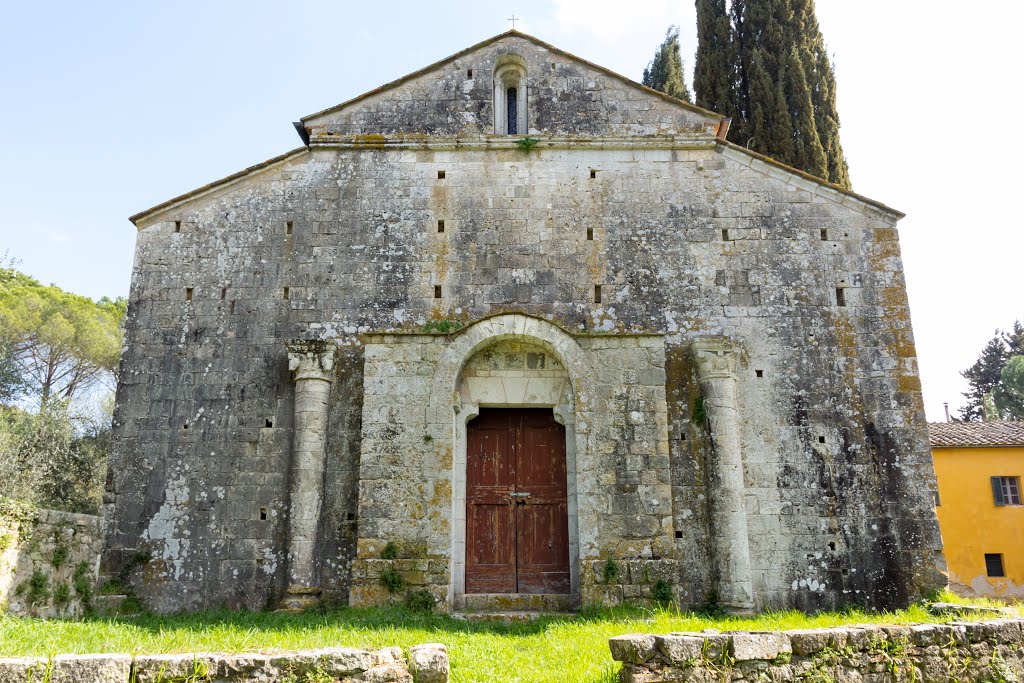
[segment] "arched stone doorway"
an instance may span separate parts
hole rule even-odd
[[[434,377],[435,392],[429,413],[442,431],[446,421],[452,437],[452,493],[449,600],[455,609],[462,608],[467,592],[466,574],[467,536],[467,425],[480,414],[481,408],[549,408],[554,419],[565,431],[566,502],[568,545],[569,595],[579,596],[580,580],[580,517],[585,515],[578,503],[580,455],[586,452],[590,410],[589,401],[590,370],[583,351],[572,337],[551,323],[527,316],[514,314],[496,316],[476,323],[455,339],[439,360]],[[452,387],[451,394],[440,391],[441,387]]]
[[[575,399],[567,370],[554,353],[530,339],[504,338],[477,351],[464,365],[457,382],[455,432],[453,455],[453,491],[452,594],[574,594],[578,592],[578,532],[576,490]]]

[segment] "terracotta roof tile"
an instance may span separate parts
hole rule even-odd
[[[1024,446],[1024,422],[999,421],[995,422],[955,422],[929,423],[930,442],[931,448],[970,447]]]

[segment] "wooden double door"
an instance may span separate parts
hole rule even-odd
[[[482,408],[478,417],[468,423],[467,435],[466,593],[543,593],[568,594],[570,590],[565,429],[555,421],[551,409],[510,409]]]

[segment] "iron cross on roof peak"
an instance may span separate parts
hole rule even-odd
[[[515,16],[514,12],[513,15],[509,18],[508,19],[512,24],[512,30],[515,30],[515,22],[521,20],[521,19]]]

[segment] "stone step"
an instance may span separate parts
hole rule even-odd
[[[518,611],[503,611],[457,612],[452,614],[453,618],[471,622],[480,622],[495,621],[505,623],[524,623],[534,621],[541,618],[556,618],[562,620],[568,620],[575,619],[577,615],[572,612]]]
[[[458,611],[464,613],[484,612],[491,613],[526,612],[571,612],[579,608],[578,596],[568,594],[464,594],[461,599]]]

